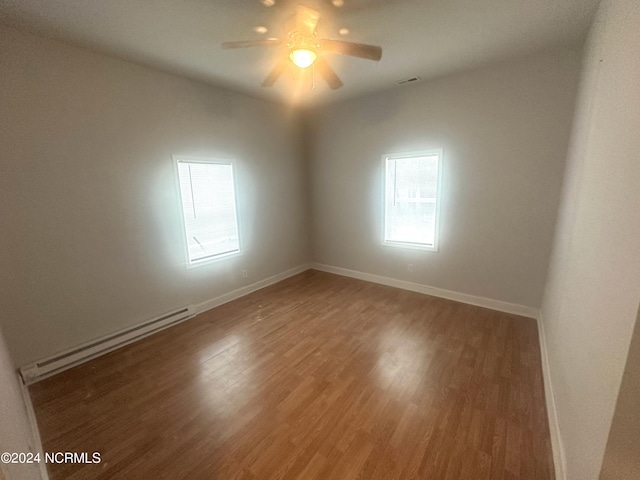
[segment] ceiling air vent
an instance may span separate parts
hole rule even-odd
[[[416,76],[413,77],[396,81],[397,84],[399,85],[403,85],[417,82],[422,79],[420,78],[422,77]]]

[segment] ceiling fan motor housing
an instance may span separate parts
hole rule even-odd
[[[320,46],[317,37],[315,33],[311,35],[304,35],[297,31],[292,31],[288,33],[289,40],[285,45],[291,50],[302,49],[317,50]]]

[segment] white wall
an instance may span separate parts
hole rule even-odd
[[[599,480],[638,480],[640,476],[640,458],[639,451],[640,429],[640,310],[639,308],[632,337],[613,419],[608,439]]]
[[[540,306],[552,240],[578,81],[580,56],[577,52],[564,51],[535,56],[405,87],[307,112],[311,132],[312,240],[313,259],[317,262],[536,308]],[[444,147],[444,165],[440,244],[438,253],[382,246],[382,207],[383,175],[381,154]],[[407,273],[408,263],[414,264],[414,273]]]
[[[560,434],[566,458],[567,479],[572,480],[592,480],[598,477],[640,299],[640,31],[640,4],[635,0],[605,0],[601,5],[588,42],[562,201],[542,311],[545,328],[551,378],[559,420]]]
[[[0,453],[5,452],[29,452],[36,454],[39,450],[33,437],[15,368],[11,360],[1,330],[0,332]],[[7,480],[36,480],[41,478],[38,464],[10,464],[0,464],[0,479],[4,471]]]
[[[0,273],[4,331],[15,362],[20,365],[188,304],[199,303],[308,261],[304,165],[297,116],[283,107],[231,93],[61,43],[4,28],[0,32],[0,199],[2,267]],[[185,268],[180,208],[172,154],[217,156],[236,159],[241,237],[244,253],[239,257],[192,269]],[[240,278],[243,267],[250,273],[247,279]]]

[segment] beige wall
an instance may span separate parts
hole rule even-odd
[[[296,115],[282,107],[224,91],[60,43],[4,28],[0,30],[0,216],[3,220],[0,237],[3,264],[0,273],[4,331],[15,362],[20,365],[188,304],[198,303],[278,273],[308,261],[307,214],[304,165]],[[236,159],[242,256],[191,269],[185,268],[180,207],[172,154],[201,155]],[[241,270],[248,269],[248,279],[241,278]]]
[[[612,424],[609,435],[602,468],[599,480],[636,480],[640,478],[640,310],[639,310],[624,372]]]
[[[543,305],[543,313],[551,377],[558,414],[561,439],[565,454],[568,480],[593,480],[598,478],[640,299],[640,70],[640,4],[635,0],[605,0],[601,5],[588,42],[580,93],[553,253]]]
[[[308,112],[312,128],[311,191],[313,259],[321,263],[537,308],[540,304],[551,246],[579,75],[580,54],[570,51],[535,56],[419,84],[415,84]],[[382,154],[444,148],[444,165],[440,244],[438,253],[382,246]],[[414,264],[414,273],[407,272],[407,264]]]
[[[30,452],[35,454],[39,451],[32,434],[15,368],[11,361],[1,330],[0,332],[0,453],[5,452]],[[35,480],[41,478],[38,464],[0,464],[0,478],[5,478],[1,475],[4,471],[7,480]]]

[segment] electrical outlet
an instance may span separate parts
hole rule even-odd
[[[248,277],[248,273],[246,269],[243,269],[241,273],[242,273],[242,278],[246,278]]]
[[[412,264],[408,264],[407,267],[407,271],[409,272],[413,272],[414,270],[414,265]]]

